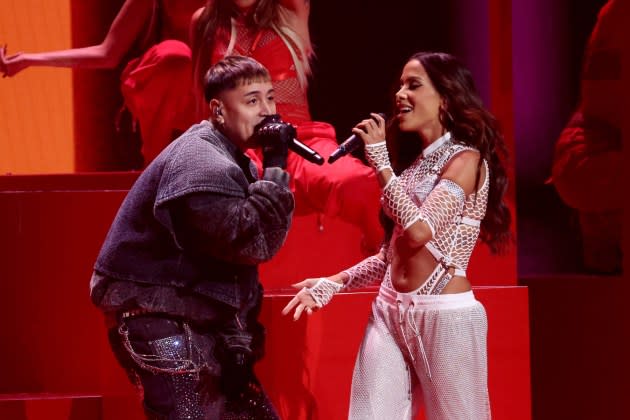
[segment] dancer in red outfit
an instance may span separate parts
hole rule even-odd
[[[600,273],[618,274],[622,267],[621,246],[623,187],[621,120],[624,111],[621,81],[622,49],[628,14],[620,0],[610,0],[602,7],[586,47],[580,85],[580,103],[556,143],[552,171],[552,181],[559,195],[568,206],[578,211],[582,240],[584,269]]]
[[[205,7],[195,13],[192,26],[193,61],[195,80],[198,85],[209,65],[230,54],[251,56],[260,62],[270,71],[275,91],[278,112],[284,120],[296,126],[298,139],[327,158],[338,146],[334,129],[330,124],[312,121],[307,100],[307,80],[310,73],[309,61],[313,54],[308,28],[309,2],[305,0],[208,0]],[[373,172],[359,160],[351,156],[346,157],[332,165],[317,166],[290,152],[287,170],[292,174],[292,188],[295,194],[297,215],[317,212],[340,218],[359,227],[365,235],[364,246],[366,252],[374,252],[381,244],[383,233],[378,219],[380,191]],[[259,165],[260,159],[252,153],[252,157]]]
[[[31,66],[44,66],[107,69],[117,68],[137,50],[142,54],[127,63],[121,75],[121,88],[126,105],[139,125],[143,142],[142,151],[145,166],[171,141],[194,122],[192,96],[182,94],[191,90],[191,57],[188,45],[190,19],[194,11],[203,4],[203,0],[126,0],[119,11],[103,41],[99,44],[82,48],[36,53],[19,53],[7,56],[6,46],[0,50],[0,71],[6,76],[12,76]]]

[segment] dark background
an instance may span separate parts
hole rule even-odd
[[[312,2],[310,25],[316,57],[313,66],[314,75],[310,88],[313,118],[331,122],[338,130],[340,141],[349,135],[350,128],[373,112],[389,112],[391,107],[392,90],[397,83],[402,67],[410,55],[419,50],[430,50],[452,52],[451,25],[451,1],[431,2],[407,0],[387,2],[387,8],[381,0],[349,0],[341,2],[325,0]]]

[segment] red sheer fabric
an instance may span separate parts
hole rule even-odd
[[[291,176],[291,186],[296,198],[296,214],[320,213],[333,217],[337,217],[360,228],[364,235],[365,253],[377,253],[382,240],[383,231],[378,218],[380,206],[380,190],[373,170],[352,156],[345,157],[331,165],[327,164],[320,166],[309,162],[290,151],[288,158],[287,169]],[[284,120],[296,126],[299,140],[316,151],[326,159],[338,146],[334,128],[328,123],[311,121],[306,91],[300,84],[293,58],[284,40],[272,29],[252,31],[235,21],[236,39],[231,53],[251,56],[264,65],[270,72],[276,96],[277,111]],[[214,63],[229,52],[231,33],[224,32],[219,34],[212,58]],[[259,152],[250,150],[249,154],[260,170],[262,166]]]
[[[121,90],[127,106],[139,124],[142,137],[142,154],[146,165],[167,145],[180,133],[186,130],[194,121],[194,98],[192,90],[192,62],[190,49],[183,41],[167,40],[153,46],[140,57],[130,61],[121,74]]]

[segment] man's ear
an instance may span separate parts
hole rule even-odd
[[[213,99],[209,102],[209,106],[212,118],[215,119],[220,116],[222,116],[222,107],[221,102],[217,99]]]

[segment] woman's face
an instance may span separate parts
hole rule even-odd
[[[417,60],[412,60],[407,63],[403,69],[400,82],[400,88],[395,96],[398,122],[400,130],[406,132],[417,132],[424,135],[424,137],[433,137],[433,133],[441,134],[443,130],[439,118],[439,111],[442,100],[440,96],[434,87],[422,64]]]

